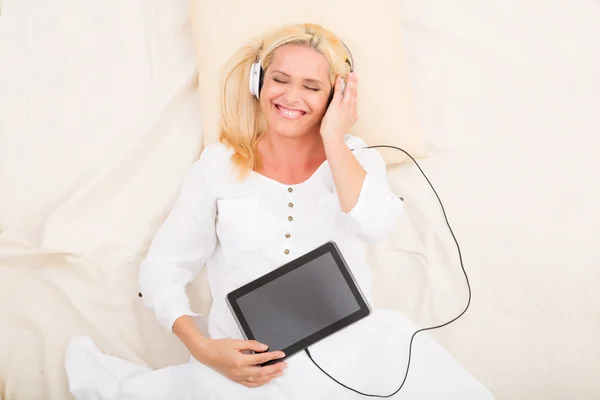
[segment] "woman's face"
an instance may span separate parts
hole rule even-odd
[[[326,58],[315,50],[305,46],[293,45],[284,45],[275,51],[273,59],[265,72],[264,81],[260,95],[260,105],[267,122],[267,132],[288,137],[299,137],[311,132],[318,133],[321,121],[325,113],[331,89],[329,78],[329,64]]]

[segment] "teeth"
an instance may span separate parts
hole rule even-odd
[[[278,106],[278,108],[282,114],[283,114],[290,117],[298,117],[303,114],[299,111],[295,111],[287,109],[281,106]]]

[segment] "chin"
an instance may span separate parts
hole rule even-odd
[[[288,138],[298,138],[306,135],[309,133],[306,129],[302,129],[298,127],[281,126],[280,124],[273,124],[269,126],[271,127],[270,131],[276,135]]]

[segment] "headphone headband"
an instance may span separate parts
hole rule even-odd
[[[346,52],[349,57],[350,58],[347,57],[345,61],[349,66],[350,68],[350,72],[354,72],[354,60],[351,52],[347,45],[342,41],[340,41],[346,50]]]

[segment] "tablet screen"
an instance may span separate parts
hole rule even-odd
[[[360,310],[360,306],[331,253],[327,252],[318,257],[276,279],[269,282],[238,298],[236,302],[256,340],[268,345],[270,351],[281,350],[311,335]]]

